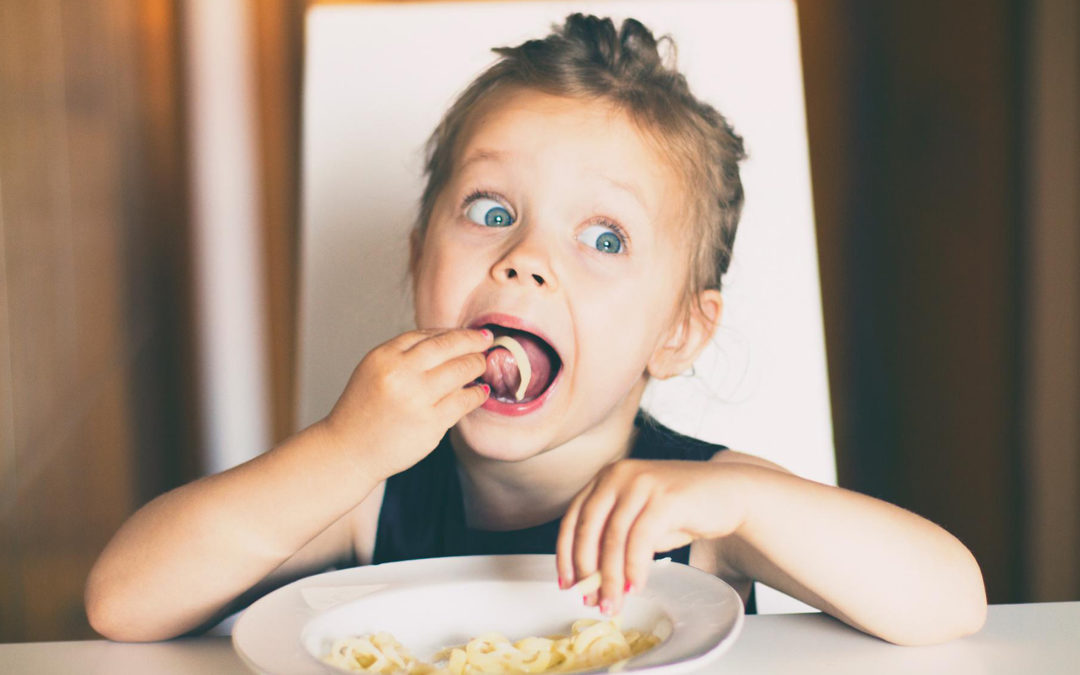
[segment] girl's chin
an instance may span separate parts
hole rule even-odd
[[[543,452],[548,446],[546,435],[541,429],[495,423],[502,420],[491,420],[487,411],[477,410],[461,420],[456,427],[457,440],[464,444],[463,450],[476,457],[507,462],[516,462],[526,460]]]

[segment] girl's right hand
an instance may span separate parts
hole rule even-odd
[[[470,384],[486,371],[486,349],[491,347],[494,335],[487,329],[453,329],[449,330],[415,330],[399,335],[369,352],[356,367],[343,393],[323,423],[334,442],[348,451],[361,451],[381,481],[410,467],[434,450],[447,430],[463,417],[484,403],[491,390],[487,384]]]

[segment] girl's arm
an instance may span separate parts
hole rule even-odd
[[[851,491],[810,481],[781,470],[744,464],[736,469],[746,507],[744,522],[721,544],[729,566],[824,611],[857,628],[897,644],[916,645],[942,642],[978,632],[985,620],[987,604],[982,574],[974,556],[956,537],[934,523],[900,507]]]
[[[157,497],[134,514],[114,536],[93,567],[86,586],[86,610],[93,628],[113,640],[136,641],[168,639],[187,632],[219,616],[242,593],[258,585],[266,590],[289,579],[326,568],[349,557],[352,541],[349,513],[372,490],[377,479],[333,444],[323,424],[316,424],[293,437],[275,449],[229,471],[195,481]]]
[[[605,578],[598,599],[610,611],[618,610],[625,580],[639,589],[645,582],[653,551],[671,549],[699,539],[718,539],[723,565],[744,577],[760,580],[867,632],[897,644],[925,644],[941,642],[978,631],[985,620],[986,602],[981,572],[972,555],[955,537],[931,522],[899,507],[850,491],[802,479],[760,459],[734,453],[722,453],[706,464],[677,461],[625,461],[610,465],[572,503],[559,535],[559,577],[579,578],[599,568]]]
[[[263,455],[221,474],[206,477],[160,496],[139,510],[115,535],[90,571],[85,594],[87,614],[93,627],[107,637],[119,640],[159,640],[183,634],[216,617],[245,592],[328,566],[351,556],[353,523],[372,511],[363,501],[388,477],[411,466],[435,448],[447,429],[486,400],[487,388],[467,385],[487,369],[483,350],[491,346],[491,333],[477,330],[410,331],[376,348],[361,361],[330,415]]]

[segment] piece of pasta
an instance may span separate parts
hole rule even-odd
[[[402,673],[409,675],[515,675],[521,673],[564,673],[619,664],[657,645],[661,641],[657,636],[637,630],[622,631],[617,619],[607,620],[582,619],[572,623],[570,636],[528,637],[512,642],[500,633],[487,633],[470,640],[467,644],[448,647],[435,654],[433,664],[419,661],[388,633],[343,638],[334,642],[329,654],[322,659],[326,662],[349,671],[381,674]]]
[[[520,401],[524,396],[532,377],[532,372],[531,363],[525,350],[517,340],[508,335],[500,335],[494,339],[493,346],[498,347],[502,347],[508,350],[514,358],[520,376],[519,385],[515,393],[515,399]]]

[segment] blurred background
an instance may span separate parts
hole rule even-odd
[[[92,638],[82,607],[82,586],[95,557],[126,517],[158,493],[261,451],[294,431],[300,100],[305,0],[0,0],[0,642]],[[976,553],[993,603],[1080,599],[1080,99],[1080,4],[1070,0],[909,1],[801,0],[798,5],[839,484],[900,504],[947,527]],[[220,450],[221,420],[249,431]]]

